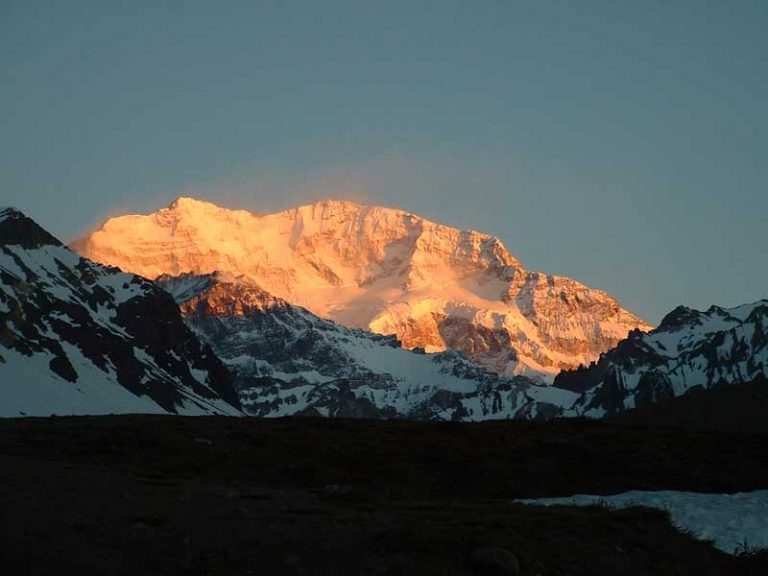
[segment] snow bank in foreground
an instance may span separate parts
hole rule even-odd
[[[714,494],[670,491],[647,492],[633,491],[610,496],[578,495],[569,497],[516,500],[521,503],[535,505],[573,505],[577,506],[604,505],[619,508],[641,505],[668,511],[674,524],[679,528],[690,531],[699,539],[712,540],[716,547],[730,554],[742,549],[745,541],[749,548],[768,548],[768,489],[750,492],[731,494]]]

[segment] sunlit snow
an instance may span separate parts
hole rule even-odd
[[[433,353],[448,348],[463,350],[469,337],[465,325],[482,333],[496,333],[513,348],[474,355],[472,360],[506,377],[524,373],[550,381],[561,367],[573,367],[590,362],[634,328],[652,328],[620,306],[611,296],[567,278],[526,271],[496,236],[442,225],[401,210],[328,199],[274,214],[258,214],[242,210],[228,210],[200,200],[180,198],[171,205],[150,215],[128,215],[110,219],[98,230],[74,242],[73,249],[88,257],[152,279],[161,275],[227,273],[248,278],[272,294],[339,323],[383,334],[396,334],[406,348],[421,347]],[[453,329],[440,328],[447,317]]]

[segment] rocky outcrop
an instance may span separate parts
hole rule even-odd
[[[598,361],[576,370],[563,372],[555,378],[554,386],[582,394],[575,408],[586,415],[601,416],[641,407],[684,394],[693,389],[710,389],[719,385],[751,381],[768,375],[768,299],[728,309],[713,306],[704,312],[681,306],[666,315],[659,327],[647,333],[634,331],[614,349],[602,355]]]
[[[407,348],[423,348],[429,351],[460,350],[477,363],[501,375],[530,374],[549,381],[559,370],[590,363],[636,328],[648,331],[651,327],[623,308],[611,296],[570,279],[525,270],[495,236],[441,225],[401,210],[328,200],[274,214],[262,215],[240,210],[228,210],[200,201],[182,197],[168,207],[146,216],[124,216],[108,220],[101,228],[73,243],[73,248],[86,257],[152,278],[165,274],[208,274],[218,271],[251,280],[271,294],[347,326],[395,335]]]
[[[29,218],[11,208],[0,211],[0,416],[163,412],[193,414],[238,414],[240,404],[225,367],[208,346],[202,344],[185,325],[177,307],[170,296],[145,279],[91,262],[73,253]]]

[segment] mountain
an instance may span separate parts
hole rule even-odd
[[[208,346],[203,345],[185,325],[177,307],[170,296],[145,279],[94,263],[75,254],[33,221],[17,210],[0,208],[0,416],[130,413],[239,414],[240,404],[225,367]]]
[[[728,309],[713,306],[704,312],[681,306],[669,313],[663,320],[659,327],[647,333],[634,331],[614,349],[602,355],[598,361],[586,367],[561,373],[555,379],[554,386],[583,394],[575,409],[589,416],[612,414],[688,393],[692,389],[711,389],[721,384],[747,382],[768,376],[768,300],[761,301]]]
[[[221,274],[200,275],[160,276],[156,282],[175,297],[189,325],[202,340],[209,343],[230,369],[244,409],[249,414],[258,416],[313,415],[355,417],[470,421],[505,418],[544,418],[570,414],[567,408],[578,399],[578,394],[535,383],[525,377],[504,378],[472,364],[455,351],[431,354],[403,349],[397,339],[339,325],[272,295],[248,278],[234,278]]]
[[[557,372],[596,360],[601,352],[611,349],[633,329],[648,330],[652,327],[624,309],[607,293],[587,287],[571,279],[525,270],[496,236],[444,226],[401,210],[328,200],[273,214],[258,214],[242,210],[230,210],[189,198],[180,198],[171,205],[149,215],[130,215],[109,219],[100,229],[77,240],[72,248],[87,258],[150,278],[166,274],[210,274],[217,271],[251,280],[272,295],[343,325],[396,336],[406,348],[423,348],[428,351],[458,350],[474,362],[505,377],[525,373],[549,382]]]

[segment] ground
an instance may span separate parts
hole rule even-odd
[[[4,574],[225,574],[492,574],[558,575],[643,574],[768,574],[766,555],[730,556],[673,528],[664,513],[641,508],[614,511],[603,508],[527,507],[511,502],[517,498],[640,490],[745,491],[768,487],[768,432],[760,421],[742,430],[692,430],[638,419],[617,421],[492,422],[477,424],[427,423],[308,419],[259,420],[218,417],[114,416],[0,420],[0,561]]]

